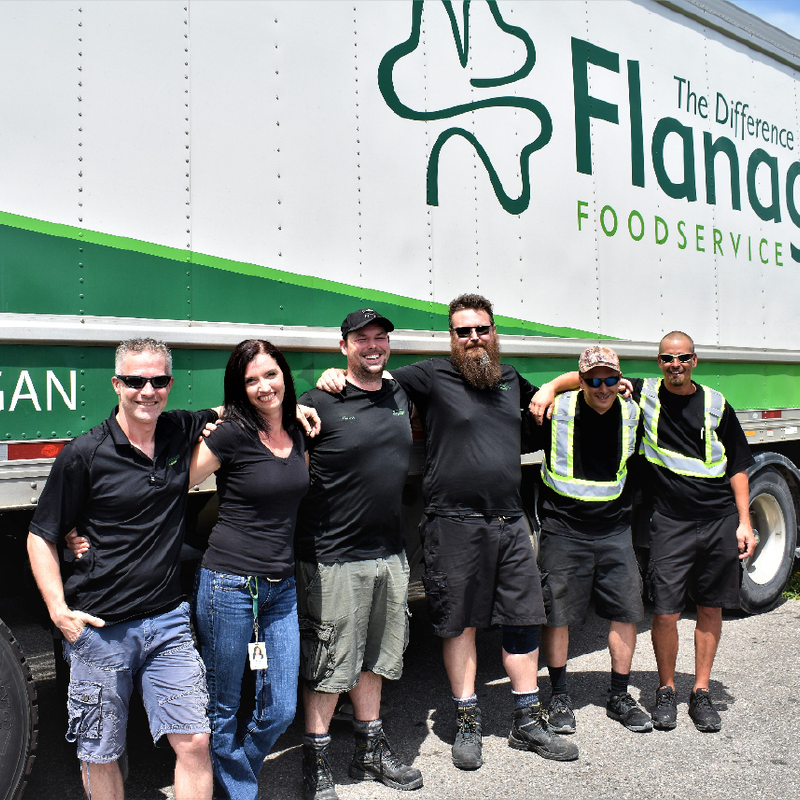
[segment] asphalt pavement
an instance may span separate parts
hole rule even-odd
[[[506,746],[512,706],[510,688],[501,666],[499,631],[478,634],[479,663],[477,691],[484,719],[484,766],[476,772],[460,772],[451,765],[450,746],[454,732],[453,709],[441,660],[441,648],[427,621],[424,601],[414,599],[411,635],[402,681],[385,684],[384,727],[397,753],[423,771],[425,785],[407,798],[440,800],[526,798],[562,800],[628,799],[711,800],[717,798],[796,798],[800,784],[800,732],[795,726],[800,708],[800,601],[785,601],[770,613],[754,617],[726,615],[710,691],[724,722],[720,734],[698,733],[686,713],[693,672],[693,613],[686,614],[679,624],[680,644],[677,681],[679,712],[677,728],[671,732],[631,733],[604,715],[609,663],[606,648],[606,624],[593,615],[571,638],[569,687],[576,706],[577,733],[571,737],[581,750],[578,762],[556,763]],[[64,741],[65,715],[57,692],[50,636],[25,609],[3,607],[2,614],[23,645],[36,677],[40,709],[39,748],[24,800],[77,800],[83,797],[73,746]],[[141,712],[134,709],[129,740],[130,776],[126,789],[127,800],[171,798],[171,751],[154,748]],[[260,799],[285,800],[301,798],[300,777],[302,722],[299,714],[266,761],[260,780]],[[357,783],[346,775],[352,752],[352,736],[348,722],[333,722],[332,763],[340,799],[400,800],[396,791],[374,783]],[[640,626],[630,690],[634,697],[650,706],[658,683],[650,640],[648,619]],[[544,700],[550,695],[548,674],[543,667],[539,677]]]

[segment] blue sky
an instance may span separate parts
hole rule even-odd
[[[731,0],[734,4],[755,15],[795,37],[800,39],[800,0]]]

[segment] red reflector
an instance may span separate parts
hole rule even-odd
[[[778,419],[782,418],[782,410],[769,410],[767,411],[762,411],[762,419]]]
[[[33,443],[17,443],[8,445],[8,460],[19,460],[53,458],[57,456],[63,448],[65,443],[61,442],[37,442]]]

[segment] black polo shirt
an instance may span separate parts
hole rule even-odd
[[[411,406],[405,391],[395,381],[383,380],[381,389],[366,391],[348,382],[341,393],[334,395],[315,389],[301,396],[300,402],[317,410],[321,420],[321,432],[308,441],[311,483],[309,492],[300,505],[295,543],[298,560],[314,563],[348,562],[388,557],[403,550],[402,495],[410,464],[412,441],[410,421]]]
[[[91,542],[90,550],[75,562],[75,570],[64,586],[69,607],[92,614],[112,623],[155,615],[176,607],[181,599],[179,576],[191,452],[206,422],[217,420],[214,411],[171,411],[162,413],[156,423],[154,460],[132,446],[116,420],[117,407],[106,421],[67,444],[55,461],[30,526],[30,532],[58,545],[73,527]]]

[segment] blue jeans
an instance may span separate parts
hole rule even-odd
[[[243,675],[248,656],[247,647],[253,636],[253,605],[244,577],[220,573],[200,567],[196,575],[194,605],[200,652],[206,667],[209,702],[208,712],[212,733],[212,759],[218,796],[230,800],[258,800],[258,776],[265,759],[276,740],[293,720],[296,708],[299,665],[299,640],[295,580],[293,576],[278,582],[270,582],[263,578],[258,580],[258,606],[259,638],[264,641],[268,663],[267,670],[256,670],[256,700],[253,715],[244,725],[239,725],[236,716],[240,701]]]

